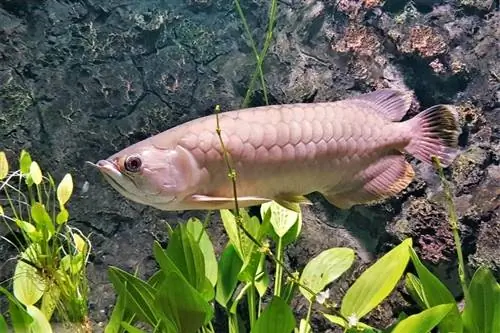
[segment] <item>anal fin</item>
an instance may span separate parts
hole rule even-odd
[[[408,186],[412,180],[415,174],[413,168],[405,159],[403,155],[389,155],[383,157],[370,165],[369,167],[358,173],[352,181],[360,184],[358,187],[344,192],[324,193],[325,198],[332,204],[342,209],[348,209],[357,204],[367,204],[379,202],[398,193]]]

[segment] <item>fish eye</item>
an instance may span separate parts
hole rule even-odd
[[[142,163],[140,157],[136,156],[133,155],[126,158],[124,165],[126,170],[133,173],[137,172],[140,170]]]

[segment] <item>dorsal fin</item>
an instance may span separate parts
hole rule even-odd
[[[411,92],[393,89],[383,89],[348,98],[353,101],[359,101],[363,103],[367,103],[377,112],[382,115],[387,119],[393,121],[400,121],[405,115],[412,103],[412,96]]]

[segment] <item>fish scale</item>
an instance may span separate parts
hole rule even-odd
[[[401,122],[412,101],[411,94],[393,89],[385,89],[334,102],[316,103],[303,103],[258,107],[226,112],[219,114],[221,136],[237,172],[238,199],[242,208],[273,200],[285,204],[304,201],[304,195],[319,191],[331,203],[340,208],[348,208],[355,204],[376,202],[399,192],[411,182],[415,173],[402,153],[407,153],[426,163],[431,163],[431,155],[437,156],[445,167],[455,158],[459,131],[456,111],[449,105],[437,105],[424,110],[412,119]],[[114,188],[128,198],[164,210],[233,208],[233,189],[227,177],[227,166],[223,158],[220,140],[216,132],[216,116],[212,115],[187,122],[132,145],[96,164]],[[135,164],[126,164],[132,158]],[[139,165],[139,169],[129,169]]]

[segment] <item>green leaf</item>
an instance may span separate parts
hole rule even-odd
[[[1,313],[0,314],[0,332],[8,332],[8,328],[7,323],[5,320],[5,319]]]
[[[127,293],[122,293],[117,296],[116,302],[111,315],[109,319],[108,323],[105,328],[104,333],[118,333],[122,332],[121,328],[121,324],[125,317],[127,312],[126,309],[126,301]]]
[[[157,324],[159,320],[159,317],[156,311],[154,301],[155,303],[155,295],[157,294],[157,290],[148,285],[147,283],[132,275],[116,267],[110,267],[108,271],[109,277],[117,293],[118,297],[125,296],[127,300],[126,304],[128,309],[137,315],[139,319],[153,326]]]
[[[342,301],[341,310],[341,314],[346,318],[350,318],[354,324],[357,322],[385,299],[390,294],[397,284],[401,277],[409,261],[409,249],[412,243],[411,239],[406,239],[401,243],[378,260],[364,272],[361,275],[347,291]]]
[[[455,305],[454,303],[452,304],[446,304],[438,305],[423,311],[422,312],[408,317],[397,324],[395,328],[390,333],[426,333],[430,332],[433,328],[437,326],[442,319],[452,310]]]
[[[190,218],[187,223],[186,226],[195,241],[199,241],[199,245],[203,255],[205,264],[205,274],[208,279],[214,288],[215,284],[216,286],[218,274],[217,269],[217,261],[214,250],[213,245],[207,233],[199,219],[193,218]]]
[[[121,326],[129,333],[147,333],[147,332],[142,330],[138,328],[133,326],[126,322],[121,322]]]
[[[9,303],[9,311],[13,328],[15,333],[21,333],[28,332],[29,328],[33,321],[33,318],[29,315],[21,304],[17,301],[15,297],[4,288],[0,286],[0,291],[7,296]]]
[[[269,211],[269,216],[270,222],[276,234],[279,238],[283,238],[288,231],[297,223],[300,218],[300,214],[292,210],[290,210],[280,205],[274,201],[270,201],[272,202],[265,203],[261,205],[261,216],[265,216]]]
[[[8,161],[6,155],[4,151],[0,151],[0,180],[2,180],[7,177],[7,176],[9,172],[9,166]]]
[[[155,306],[163,311],[164,314],[176,324],[179,332],[193,333],[211,320],[214,314],[213,308],[194,287],[187,282],[185,278],[175,271],[170,271],[165,274],[165,280],[158,292],[158,296],[155,302]]]
[[[35,184],[38,185],[42,182],[43,178],[41,170],[37,162],[36,161],[32,161],[32,162],[30,165],[30,167],[29,172],[32,179]]]
[[[33,305],[40,300],[47,288],[46,282],[39,273],[37,269],[31,265],[28,264],[23,261],[19,260],[16,265],[13,280],[13,288],[14,296],[24,305]],[[31,262],[36,261],[39,252],[39,246],[36,244],[31,244],[21,255],[21,257],[26,260]]]
[[[418,278],[411,273],[407,273],[406,277],[405,284],[406,289],[410,295],[420,308],[423,309],[429,308],[427,301],[425,297],[425,292],[423,288],[422,284]]]
[[[30,328],[32,333],[51,333],[53,332],[50,324],[44,314],[36,307],[32,305],[27,305],[27,313],[33,318],[33,322]]]
[[[67,222],[69,217],[69,213],[63,206],[61,210],[57,215],[56,218],[56,223],[59,225],[63,224]]]
[[[296,325],[296,321],[291,308],[282,299],[277,296],[274,296],[269,304],[260,315],[250,333],[267,333],[271,332],[276,333],[289,333],[293,331]]]
[[[228,303],[231,298],[238,283],[238,274],[240,271],[243,263],[237,253],[233,244],[229,243],[226,248],[222,253],[219,261],[218,278],[216,289],[216,294],[215,298],[218,303],[226,309]]]
[[[63,178],[59,184],[57,188],[57,198],[60,205],[60,207],[65,207],[64,206],[70,198],[72,194],[73,188],[73,182],[71,174],[67,173]]]
[[[465,301],[465,307],[462,315],[464,326],[467,332],[482,333],[495,333],[500,332],[500,286],[496,281],[493,275],[489,269],[485,267],[480,267],[475,273],[471,281],[469,288],[469,296]]]
[[[205,260],[200,245],[193,237],[184,224],[179,224],[175,229],[171,236],[166,250],[165,251],[166,255],[172,260],[173,264],[177,267],[180,274],[198,291],[204,296],[207,301],[211,300],[215,296],[213,287],[207,278],[205,272]],[[165,276],[168,272],[164,270]]]
[[[327,285],[335,280],[343,274],[346,270],[350,268],[354,260],[355,254],[353,250],[349,248],[332,248],[322,252],[310,261],[306,265],[301,275],[300,280],[301,284],[311,289],[316,293],[315,295],[312,295],[306,290],[301,287],[298,288],[304,297],[311,301],[316,294],[322,291]]]
[[[32,161],[30,154],[27,151],[23,150],[22,150],[20,154],[19,164],[20,166],[20,170],[22,174],[29,174]]]
[[[231,211],[223,209],[220,213],[223,224],[230,241],[235,247],[241,259],[245,260],[246,256],[254,251],[255,244],[241,231],[239,229],[235,217]],[[242,220],[242,224],[251,235],[259,240],[262,233],[260,227],[259,219],[256,217],[250,217],[245,209],[240,209],[240,215]]]
[[[34,221],[36,222],[38,229],[47,231],[46,240],[49,240],[55,232],[55,228],[52,220],[46,210],[44,205],[36,201],[31,207],[31,215]]]
[[[455,299],[451,293],[442,282],[425,267],[422,263],[413,249],[412,247],[410,251],[411,258],[416,270],[425,294],[425,298],[427,307],[431,307],[442,304],[448,304],[455,303],[454,307],[440,323],[438,328],[442,332],[454,332],[459,333],[463,332],[463,326]]]
[[[47,293],[46,291],[42,297],[42,299],[41,310],[45,317],[50,321],[51,318],[55,309],[60,298],[61,291],[57,284],[51,284],[47,291]]]
[[[348,327],[348,323],[341,317],[324,313],[322,313],[324,317],[330,321],[330,322],[340,326],[344,328],[346,328]]]

